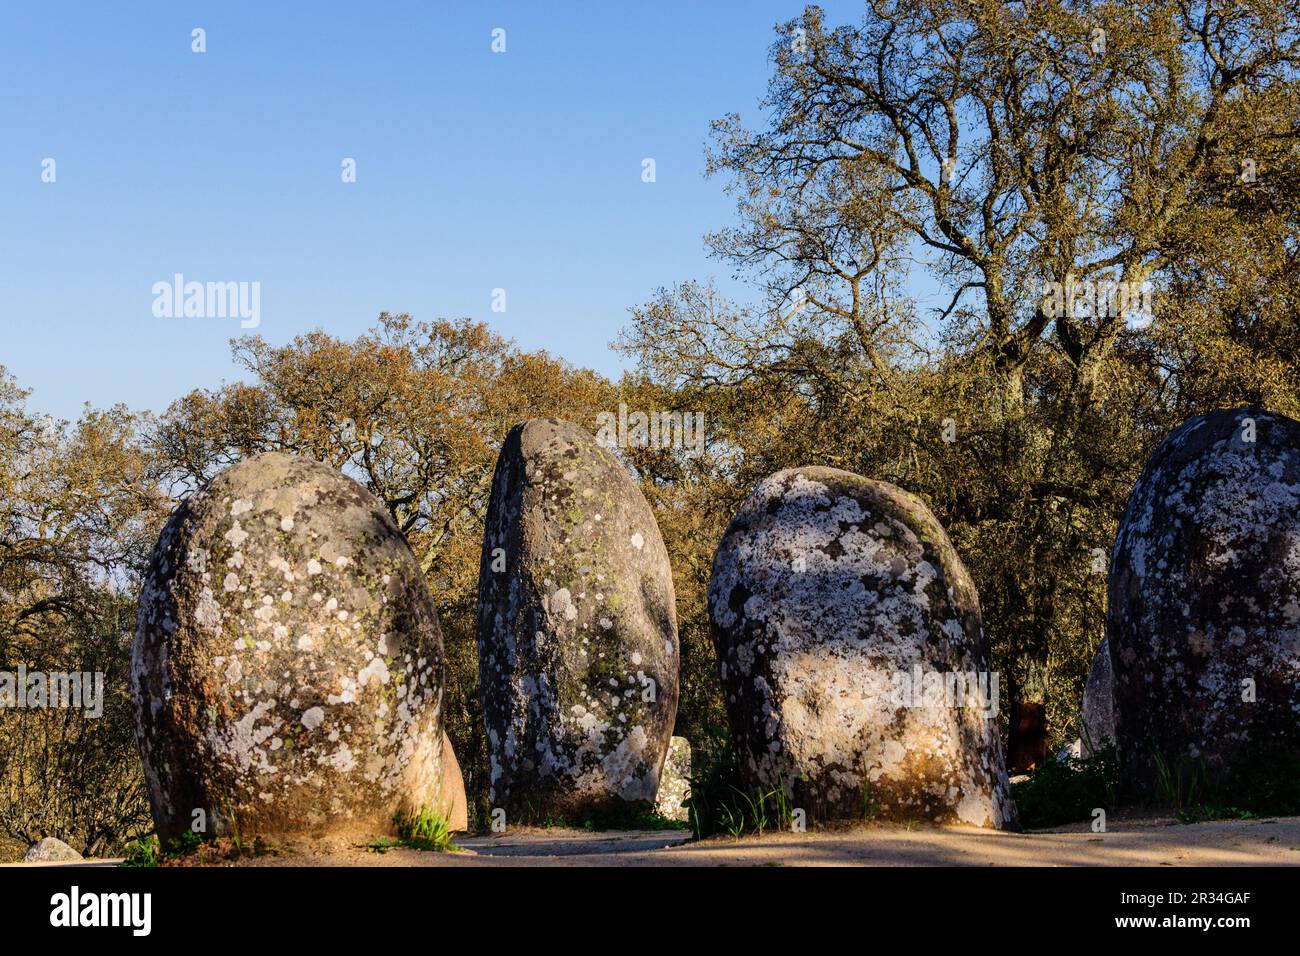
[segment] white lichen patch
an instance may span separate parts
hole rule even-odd
[[[376,656],[363,668],[357,673],[357,686],[363,688],[373,681],[382,684],[388,684],[390,680],[390,672],[383,658]]]

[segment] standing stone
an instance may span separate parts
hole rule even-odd
[[[655,810],[661,816],[670,820],[685,821],[689,819],[689,810],[684,804],[690,795],[691,749],[688,741],[684,737],[672,736],[668,752],[660,779],[659,789],[656,798]]]
[[[757,793],[779,788],[812,819],[923,819],[1009,829],[1017,823],[995,720],[998,687],[988,669],[976,592],[945,532],[922,501],[897,487],[832,468],[808,467],[781,471],[760,483],[733,518],[715,555],[708,604],[732,730],[746,784]]]
[[[165,842],[200,823],[209,835],[265,836],[390,833],[395,813],[414,814],[422,805],[443,809],[441,706],[443,654],[438,620],[419,567],[401,534],[381,505],[360,485],[317,461],[268,453],[228,468],[177,509],[161,534],[141,594],[131,678],[137,736],[158,834]]]
[[[1057,752],[1055,760],[1059,763],[1067,762],[1070,758],[1078,759],[1084,757],[1082,738],[1076,738],[1076,740],[1067,745]],[[1013,775],[1012,781],[1013,783],[1017,780]]]
[[[45,863],[54,862],[73,862],[82,860],[83,856],[66,843],[56,838],[46,837],[31,845],[24,856],[22,862],[27,863],[41,862]]]
[[[1115,730],[1124,781],[1137,795],[1158,796],[1159,767],[1204,771],[1210,783],[1230,783],[1234,775],[1269,753],[1291,762],[1300,750],[1300,454],[1300,422],[1256,408],[1216,411],[1190,419],[1166,438],[1149,459],[1132,492],[1118,532],[1111,563],[1107,633],[1114,670]]]
[[[532,419],[513,428],[504,442],[493,478],[479,579],[478,638],[481,689],[490,761],[490,800],[514,822],[575,815],[654,799],[674,722],[678,697],[678,647],[673,585],[667,553],[651,510],[624,467],[579,426],[552,419]]]
[[[1113,669],[1108,642],[1104,638],[1092,661],[1084,690],[1082,712],[1083,733],[1081,737],[1081,756],[1087,757],[1115,742],[1115,725],[1113,691]]]

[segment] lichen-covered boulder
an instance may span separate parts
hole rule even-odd
[[[689,819],[689,812],[684,802],[690,797],[691,749],[686,737],[672,736],[668,752],[660,778],[659,789],[656,797],[655,810],[659,815],[670,820],[685,821]]]
[[[1157,795],[1160,768],[1199,770],[1210,784],[1226,782],[1272,753],[1291,763],[1300,749],[1300,422],[1256,408],[1216,411],[1190,419],[1168,436],[1152,454],[1129,497],[1112,555],[1106,632],[1113,666],[1115,729],[1124,783],[1138,794]]]
[[[391,832],[394,815],[443,806],[441,705],[443,653],[439,624],[422,575],[405,541],[383,507],[360,485],[317,461],[268,453],[228,468],[177,508],[161,534],[141,594],[131,673],[136,730],[155,822],[166,841],[197,825],[211,836],[237,832],[242,838]]]
[[[1080,756],[1087,757],[1115,742],[1115,727],[1113,689],[1113,669],[1108,642],[1104,638],[1092,660],[1083,695],[1082,714],[1083,732],[1081,736]]]
[[[561,817],[654,800],[677,708],[678,644],[673,585],[668,557],[652,512],[625,468],[578,425],[552,419],[532,419],[513,428],[503,444],[494,474],[486,523],[479,584],[478,639],[481,690],[490,762],[490,800],[514,822]]]
[[[83,859],[82,855],[66,843],[56,838],[46,837],[35,843],[28,849],[23,858],[23,863],[75,862]]]
[[[895,486],[832,468],[806,467],[778,472],[760,483],[733,518],[716,553],[709,588],[709,610],[733,735],[746,785],[763,793],[779,787],[811,819],[925,819],[1001,828],[1014,827],[1016,817],[998,734],[996,676],[989,672],[976,592],[946,533],[921,500]]]

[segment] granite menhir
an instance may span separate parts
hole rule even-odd
[[[1151,455],[1129,498],[1112,555],[1106,632],[1114,673],[1115,732],[1124,784],[1136,796],[1159,796],[1161,773],[1202,774],[1210,785],[1232,787],[1244,773],[1265,772],[1274,756],[1291,763],[1300,748],[1300,423],[1259,408],[1214,411],[1191,419],[1170,434]]]
[[[1017,822],[997,729],[997,677],[989,671],[976,590],[943,529],[922,500],[892,485],[833,468],[802,467],[779,472],[760,482],[733,518],[716,553],[709,588],[709,610],[733,737],[748,788],[762,794],[778,788],[813,820],[926,820],[1012,829]]]
[[[265,454],[228,468],[177,508],[162,532],[143,586],[132,658],[131,684],[137,736],[157,831],[166,842],[190,829],[243,838],[392,833],[394,814],[415,814],[423,806],[450,814],[455,797],[443,783],[441,706],[443,650],[439,624],[423,576],[404,538],[379,502],[357,483],[321,463],[279,454]]]
[[[503,444],[494,473],[486,523],[479,583],[478,636],[481,690],[490,765],[490,801],[514,823],[613,811],[654,800],[673,728],[678,700],[678,640],[673,585],[668,556],[651,510],[626,468],[580,426],[553,419],[533,419],[513,427]]]

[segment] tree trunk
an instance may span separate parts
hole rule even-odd
[[[1014,701],[1011,708],[1008,750],[1008,767],[1014,773],[1022,773],[1033,769],[1046,759],[1047,749],[1046,711],[1044,703]]]

